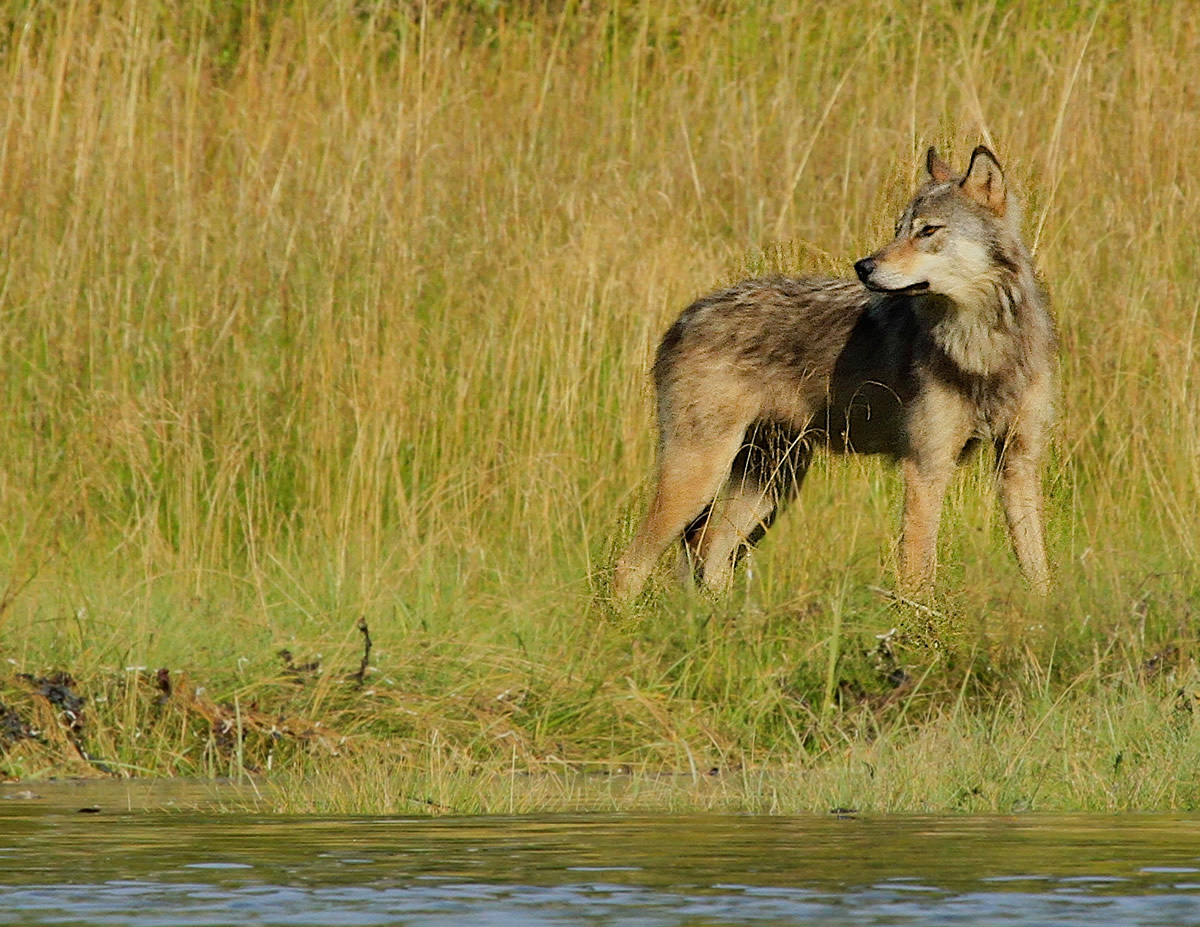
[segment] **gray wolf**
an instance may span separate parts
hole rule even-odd
[[[905,488],[899,566],[901,589],[922,591],[935,577],[937,535],[944,496],[956,464],[970,447],[983,441],[994,446],[999,493],[1017,560],[1030,585],[1043,594],[1048,586],[1040,470],[1053,408],[1057,337],[1044,292],[1020,233],[1020,210],[992,151],[977,146],[965,174],[958,175],[930,148],[926,160],[928,176],[897,221],[894,240],[855,264],[857,279],[771,277],[749,280],[700,298],[683,312],[661,340],[654,363],[659,435],[656,490],[643,525],[616,564],[613,593],[622,600],[638,594],[665,548],[680,537],[686,559],[703,585],[719,589],[729,582],[738,556],[759,539],[802,483],[815,449],[889,455],[902,465]]]

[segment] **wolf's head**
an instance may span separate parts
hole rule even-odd
[[[965,175],[959,176],[930,148],[926,158],[929,180],[920,188],[897,222],[894,240],[854,265],[859,279],[872,291],[891,293],[931,293],[964,300],[1003,270],[1014,270],[1022,255],[1017,204],[1006,188],[1002,167],[988,147],[976,147]]]

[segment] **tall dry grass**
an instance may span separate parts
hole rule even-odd
[[[1200,258],[1199,22],[1189,3],[1148,4],[762,3],[501,4],[33,2],[11,5],[0,30],[0,564],[0,654],[24,668],[68,665],[80,674],[135,665],[189,667],[248,697],[277,670],[278,646],[355,663],[358,616],[370,618],[380,674],[422,706],[402,725],[389,701],[379,724],[425,744],[456,729],[462,762],[504,748],[476,730],[471,700],[516,691],[542,699],[514,729],[522,762],[554,753],[681,762],[768,756],[805,746],[839,691],[839,667],[897,619],[872,586],[889,584],[898,501],[894,474],[875,460],[823,463],[756,559],[754,575],[721,604],[665,597],[634,630],[606,625],[591,598],[640,505],[653,456],[652,400],[645,371],[659,333],[688,300],[717,283],[757,269],[840,272],[885,239],[932,143],[960,162],[980,140],[996,148],[1027,205],[1026,230],[1050,289],[1062,336],[1061,418],[1048,482],[1057,590],[1044,607],[1023,595],[991,498],[988,461],[969,467],[950,493],[943,608],[961,624],[963,649],[1086,671],[1096,653],[1126,653],[1126,666],[1194,640],[1200,548],[1200,416],[1194,351]],[[833,615],[844,616],[845,647],[829,648]]]

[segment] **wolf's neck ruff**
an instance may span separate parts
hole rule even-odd
[[[1045,342],[1048,332],[1037,332],[1047,314],[1044,294],[1030,274],[1027,281],[1019,271],[1015,273],[1000,265],[996,272],[975,282],[971,287],[953,297],[934,293],[913,300],[917,316],[928,325],[931,338],[951,362],[966,375],[988,377],[1029,364],[1030,341]]]

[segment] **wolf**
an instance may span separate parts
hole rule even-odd
[[[753,279],[702,297],[685,309],[661,340],[653,366],[658,420],[657,486],[644,523],[615,566],[614,594],[625,601],[639,593],[667,545],[681,538],[687,565],[702,584],[717,590],[729,584],[737,558],[762,537],[780,510],[799,490],[815,450],[888,455],[902,466],[905,490],[899,557],[900,589],[919,592],[933,584],[942,501],[957,462],[977,443],[994,446],[998,489],[1016,558],[1030,586],[1043,595],[1049,587],[1040,470],[1054,407],[1057,336],[1047,297],[1020,233],[1021,212],[994,153],[979,145],[960,176],[930,147],[926,157],[927,177],[898,219],[893,240],[853,265],[858,279],[769,277]]]

